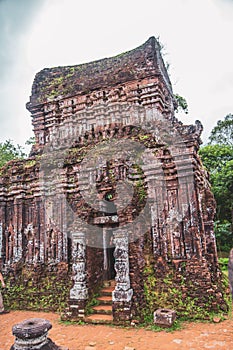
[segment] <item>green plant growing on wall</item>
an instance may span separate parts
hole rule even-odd
[[[213,295],[205,296],[197,298],[198,297],[193,297],[191,292],[195,292],[195,281],[190,280],[186,281],[183,275],[180,283],[174,283],[175,277],[175,272],[171,266],[163,278],[157,278],[153,267],[150,262],[144,269],[145,282],[144,283],[144,293],[146,302],[146,306],[143,311],[144,322],[147,324],[153,323],[153,314],[156,309],[161,308],[175,309],[179,320],[212,320],[216,313],[221,319],[226,311],[219,309],[218,313],[210,311],[213,303]],[[230,307],[231,302],[229,296],[229,291],[227,295],[228,283],[226,275],[225,275],[222,282],[223,282],[225,293],[224,299]],[[200,306],[200,302],[206,306]]]
[[[136,180],[136,190],[139,198],[139,202],[143,202],[146,198],[147,196],[147,192],[145,186],[145,185],[142,180],[138,180],[137,182]]]
[[[69,290],[70,290],[72,284],[71,279],[68,274],[59,275],[54,272],[53,273],[46,271],[43,272],[42,276],[38,277],[36,272],[28,268],[23,268],[21,275],[15,276],[5,276],[6,287],[6,291],[3,291],[4,295],[4,303],[7,309],[19,309],[40,311],[42,310],[47,311],[62,312],[68,305]]]
[[[32,159],[33,160],[27,160],[24,165],[25,168],[30,168],[36,165],[36,160]]]
[[[95,294],[94,294],[90,300],[88,302],[85,308],[85,314],[88,315],[92,314],[94,311],[93,312],[93,307],[99,305],[99,300],[98,302],[97,297],[100,295],[97,293]]]

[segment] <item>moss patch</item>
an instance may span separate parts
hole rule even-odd
[[[21,266],[15,271],[11,271],[4,277],[6,284],[6,288],[3,292],[4,304],[7,309],[29,310],[42,311],[40,310],[46,311],[61,312],[68,306],[69,292],[72,285],[70,274],[68,270],[68,266],[63,263],[51,266],[41,266],[37,267],[27,266]]]
[[[230,308],[231,302],[228,287],[228,281],[224,275],[222,276],[221,285],[217,289],[221,288],[226,304],[218,304],[214,291],[207,293],[202,293],[200,285],[198,285],[197,281],[189,279],[183,271],[183,275],[179,275],[173,265],[166,267],[163,276],[156,273],[156,269],[151,263],[146,266],[144,273],[145,278],[144,289],[146,306],[143,312],[144,321],[149,324],[153,322],[153,314],[156,309],[161,308],[166,308],[175,310],[179,319],[184,320],[212,320],[214,316],[218,315],[221,319],[224,317]],[[186,267],[184,264],[183,268],[185,271]]]

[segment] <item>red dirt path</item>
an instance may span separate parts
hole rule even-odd
[[[185,323],[182,330],[176,331],[172,333],[163,332],[154,332],[143,329],[133,328],[124,329],[119,327],[96,325],[67,325],[59,323],[59,315],[52,313],[22,311],[12,311],[8,314],[0,315],[0,350],[9,350],[11,345],[15,342],[12,333],[12,326],[26,319],[37,317],[48,319],[52,324],[53,328],[49,332],[49,336],[58,346],[65,346],[72,350],[83,350],[93,342],[92,350],[123,350],[125,346],[131,347],[137,350],[197,350],[202,349],[229,350],[233,349],[233,320],[227,320],[223,322],[215,324],[211,323]]]

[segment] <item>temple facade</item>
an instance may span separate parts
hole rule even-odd
[[[0,189],[0,250],[3,272],[16,271],[15,266],[32,266],[35,270],[41,266],[45,268],[65,264],[72,283],[68,296],[70,306],[66,312],[68,318],[75,319],[86,317],[86,305],[106,280],[114,281],[111,301],[113,320],[124,322],[140,315],[146,304],[145,286],[150,270],[154,276],[159,293],[167,288],[164,277],[170,276],[174,285],[181,290],[183,299],[189,296],[195,299],[196,304],[203,308],[211,298],[210,309],[225,308],[221,286],[213,224],[215,204],[206,173],[198,156],[202,127],[199,121],[192,125],[183,125],[175,116],[176,105],[171,84],[160,53],[160,45],[153,36],[140,47],[120,55],[81,65],[44,69],[36,75],[27,107],[31,114],[36,142],[28,159],[20,161],[11,161],[1,170]]]

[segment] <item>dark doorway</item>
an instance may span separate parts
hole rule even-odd
[[[114,253],[113,236],[112,231],[104,228],[103,231],[103,251],[104,257],[103,276],[104,280],[109,280],[114,279],[116,274],[114,266],[115,262]]]

